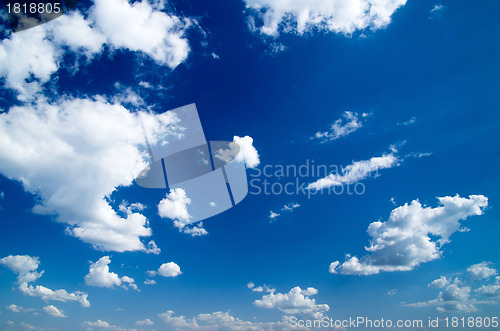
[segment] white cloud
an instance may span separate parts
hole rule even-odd
[[[280,212],[291,213],[297,208],[300,207],[300,204],[295,202],[291,202],[286,204],[281,208]],[[271,223],[275,221],[281,214],[270,211],[270,213],[269,218],[271,219]]]
[[[152,139],[168,138],[176,135],[183,129],[178,126],[178,118],[167,112],[160,115],[140,111],[132,112],[120,105],[110,103],[100,97],[92,99],[63,99],[51,104],[41,100],[37,103],[20,107],[12,107],[9,112],[0,114],[0,143],[3,147],[0,151],[0,172],[10,179],[22,182],[24,190],[40,197],[38,204],[32,211],[40,214],[57,215],[56,220],[68,225],[66,232],[92,245],[97,249],[121,252],[125,251],[146,250],[140,238],[150,236],[151,232],[146,219],[141,213],[128,213],[125,218],[120,217],[109,204],[107,199],[117,188],[132,185],[134,178],[146,167],[149,157],[144,148],[146,141],[140,124],[144,123],[145,130],[152,133]]]
[[[165,65],[173,69],[186,60],[190,49],[188,41],[185,37],[186,30],[193,25],[193,20],[167,13],[159,8],[155,8],[146,0],[131,4],[126,0],[95,0],[88,17],[84,17],[81,13],[74,11],[48,23],[20,32],[12,34],[0,42],[0,77],[5,78],[5,86],[17,91],[21,100],[33,99],[43,84],[49,81],[54,73],[58,70],[64,54],[68,49],[78,55],[84,55],[91,59],[94,55],[102,52],[104,43],[108,45],[111,50],[124,49],[145,54],[161,65]],[[26,81],[33,78],[31,82]]]
[[[318,316],[330,309],[327,304],[316,304],[315,299],[309,298],[319,292],[314,288],[310,287],[303,291],[299,286],[293,288],[287,293],[276,293],[272,292],[262,297],[262,299],[254,301],[254,305],[261,308],[272,309],[278,309],[284,313],[289,314],[308,314],[312,316]]]
[[[186,317],[182,315],[178,316],[174,316],[174,311],[168,309],[166,312],[158,315],[169,327],[169,329],[180,330],[219,330],[223,331],[228,330],[241,330],[250,331],[248,330],[263,331],[292,330],[297,330],[297,328],[291,328],[289,323],[287,321],[289,317],[288,316],[284,316],[282,321],[276,322],[255,322],[245,321],[233,316],[228,312],[223,312],[219,311],[206,314],[199,314],[191,318]],[[299,330],[303,330],[301,327]]]
[[[259,155],[257,151],[253,145],[253,139],[249,136],[243,137],[235,136],[233,138],[234,143],[238,144],[240,150],[238,154],[235,159],[240,162],[244,162],[248,168],[253,168],[257,167],[260,163]]]
[[[470,266],[467,270],[473,279],[487,279],[493,276],[497,276],[497,271],[494,269],[489,267],[490,263],[488,262],[484,262]]]
[[[250,27],[263,34],[276,37],[282,32],[292,32],[300,35],[314,30],[327,31],[349,35],[358,30],[363,30],[369,27],[374,30],[387,26],[391,21],[392,14],[400,7],[406,4],[406,0],[334,0],[330,1],[318,0],[299,0],[291,1],[269,0],[245,0],[246,6],[250,9]],[[260,25],[256,26],[255,21],[263,21]]]
[[[43,308],[43,311],[52,317],[63,318],[67,317],[62,310],[60,310],[56,307],[52,305],[48,305]]]
[[[34,297],[38,297],[45,301],[59,301],[64,302],[73,301],[78,302],[84,307],[90,307],[90,303],[87,299],[88,295],[86,293],[77,291],[76,292],[68,293],[65,289],[54,290],[38,285],[34,286],[23,283],[19,285],[20,291],[24,294]]]
[[[141,326],[149,326],[154,325],[154,322],[149,319],[145,319],[145,320],[138,321],[137,320],[135,324]]]
[[[398,165],[400,160],[397,156],[392,153],[377,157],[373,157],[368,160],[356,161],[342,169],[342,173],[332,173],[325,177],[320,179],[315,182],[311,183],[307,186],[307,189],[311,189],[320,190],[326,188],[345,185],[346,184],[352,184],[358,182],[371,176],[377,176],[379,170],[384,169],[391,168]]]
[[[153,285],[157,283],[155,280],[146,279],[148,280],[144,281],[144,284],[149,285]]]
[[[347,111],[343,113],[342,118],[338,119],[331,127],[330,132],[317,132],[312,139],[321,139],[323,143],[335,140],[341,138],[350,134],[362,127],[364,123],[365,116],[361,119],[359,119],[359,115],[354,112]]]
[[[157,247],[155,241],[151,241],[147,244],[146,249],[146,253],[150,254],[159,255],[161,251],[161,249]]]
[[[204,230],[203,223],[201,222],[198,223],[192,226],[185,226],[179,230],[184,233],[189,234],[193,237],[208,235],[208,233],[205,228]]]
[[[89,327],[107,328],[109,328],[114,327],[107,322],[99,319],[95,322],[85,321],[84,324]]]
[[[435,208],[422,206],[418,200],[414,200],[411,204],[398,207],[392,211],[388,221],[384,222],[377,221],[370,224],[367,231],[370,236],[370,246],[365,248],[370,253],[360,258],[347,255],[347,260],[341,264],[336,261],[330,268],[330,272],[335,273],[365,275],[377,274],[382,271],[390,272],[411,270],[420,264],[437,259],[441,256],[441,246],[449,242],[450,235],[460,230],[460,222],[470,216],[481,215],[489,200],[483,195],[472,195],[465,199],[457,195],[453,197],[449,196],[438,198],[440,205]]]
[[[19,255],[13,256],[11,255],[0,259],[0,263],[6,266],[18,275],[17,278],[19,284],[32,282],[36,280],[42,276],[44,271],[38,272],[37,271],[39,264],[39,258],[25,255]]]
[[[10,312],[19,313],[24,311],[26,310],[22,307],[18,306],[14,304],[10,304],[12,305],[9,305],[5,307],[6,309],[12,311]]]
[[[403,122],[398,122],[397,124],[401,126],[408,126],[413,124],[417,122],[416,117],[413,117],[408,120]]]
[[[391,296],[395,295],[395,293],[396,295],[398,290],[397,289],[393,289],[389,291],[386,293],[386,295]]]
[[[498,301],[486,300],[481,300],[481,295],[485,296],[489,299],[499,299],[500,289],[500,277],[496,277],[495,282],[490,284],[484,284],[480,287],[473,290],[471,285],[476,285],[478,281],[485,282],[489,277],[468,278],[470,284],[467,284],[467,278],[463,280],[459,278],[466,273],[458,273],[454,279],[443,276],[431,282],[427,287],[440,289],[436,299],[427,301],[407,304],[402,305],[415,308],[426,307],[436,307],[437,311],[442,312],[454,311],[457,312],[474,312],[479,310],[478,305],[487,305],[498,304]],[[484,262],[469,267],[466,271],[470,274],[472,270],[486,266],[491,262]],[[487,274],[491,274],[493,271],[487,271]],[[492,269],[496,273],[496,269]]]
[[[120,277],[115,273],[109,271],[109,265],[111,262],[109,256],[104,256],[96,262],[91,264],[89,269],[89,273],[84,277],[86,285],[100,287],[106,287],[111,288],[115,286],[120,286],[126,289],[128,286],[132,288],[137,290],[137,286],[135,284],[133,279],[127,276]]]
[[[157,275],[159,275],[165,277],[176,277],[182,274],[180,267],[175,263],[173,262],[168,262],[170,263],[165,263],[161,265],[157,271],[148,271],[148,274],[153,277]]]
[[[146,53],[158,63],[174,68],[184,61],[187,57],[190,49],[188,41],[184,36],[186,29],[191,25],[191,21],[154,9],[149,2],[145,0],[131,4],[126,0],[94,0],[94,5],[91,9],[91,17],[100,31],[105,35],[110,45],[116,48],[124,48],[133,51],[140,51]]]
[[[437,4],[439,5],[435,5],[430,11],[429,14],[429,18],[432,19],[439,19],[442,15],[445,8],[446,7],[441,4]]]
[[[276,291],[275,289],[267,285],[259,286],[255,287],[255,285],[251,282],[247,284],[247,286],[250,290],[251,288],[253,292],[258,292],[258,293],[262,292],[273,293]]]
[[[191,218],[192,218],[187,209],[187,206],[191,204],[191,200],[186,194],[185,190],[181,188],[177,188],[167,193],[166,197],[159,202],[158,207],[158,213],[160,217],[165,218],[169,218],[173,220],[175,226],[181,229],[190,222]]]

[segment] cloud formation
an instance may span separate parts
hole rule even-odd
[[[148,271],[148,274],[152,277],[159,275],[165,277],[176,277],[182,274],[180,267],[175,263],[173,262],[169,262],[161,265],[157,271]]]
[[[322,143],[329,142],[341,138],[350,134],[362,127],[364,123],[364,118],[370,115],[363,113],[361,120],[356,112],[347,111],[343,113],[342,118],[335,121],[335,123],[331,125],[330,131],[322,132],[318,132],[310,139],[320,139]]]
[[[101,250],[122,252],[126,251],[147,250],[140,238],[152,236],[145,216],[138,212],[127,212],[125,217],[120,217],[109,203],[108,197],[118,188],[132,185],[134,179],[148,164],[149,156],[145,149],[146,144],[141,124],[154,140],[177,139],[182,130],[176,117],[168,112],[158,115],[142,111],[132,112],[119,104],[111,103],[101,97],[85,99],[63,99],[50,103],[41,100],[35,104],[13,107],[8,112],[0,114],[0,166],[0,172],[10,179],[20,181],[25,191],[39,196],[38,204],[32,209],[36,213],[54,216],[56,221],[67,224],[66,232]]]
[[[3,264],[17,274],[18,288],[23,294],[34,297],[38,297],[45,301],[58,301],[65,302],[72,301],[79,302],[84,307],[90,307],[90,303],[87,299],[88,295],[86,293],[77,291],[70,293],[63,289],[56,290],[52,290],[46,287],[38,285],[35,286],[28,284],[35,281],[43,275],[44,271],[38,272],[37,271],[39,264],[39,258],[25,255],[11,255],[0,259],[0,264]]]
[[[280,33],[296,33],[300,35],[317,30],[321,31],[338,33],[350,35],[359,30],[370,28],[374,30],[386,27],[391,21],[391,17],[396,10],[406,4],[406,0],[333,0],[329,1],[319,0],[299,0],[291,1],[269,0],[245,0],[249,13],[249,24],[251,29],[267,36],[278,37]]]
[[[353,275],[370,275],[382,272],[405,271],[411,270],[420,264],[441,258],[441,247],[450,241],[450,236],[461,229],[461,221],[471,216],[482,215],[484,209],[488,204],[488,199],[481,195],[471,195],[467,199],[457,195],[438,198],[439,206],[434,208],[424,206],[417,200],[394,209],[386,222],[377,221],[370,224],[367,231],[371,238],[369,247],[365,248],[368,254],[360,258],[348,255],[346,261],[342,263],[336,261],[331,264],[329,269],[331,273],[337,273]]]
[[[91,263],[88,274],[84,278],[86,285],[100,287],[106,287],[111,288],[117,286],[127,289],[127,286],[131,288],[136,290],[138,289],[133,279],[127,276],[120,277],[115,273],[109,271],[109,265],[111,261],[109,256],[104,256],[94,263]]]

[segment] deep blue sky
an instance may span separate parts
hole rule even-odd
[[[44,274],[37,283],[52,289],[88,292],[91,308],[83,308],[77,303],[50,302],[70,317],[56,320],[40,310],[48,304],[38,298],[21,295],[16,286],[16,275],[6,267],[0,267],[0,328],[7,328],[7,321],[30,323],[38,328],[74,329],[85,328],[83,322],[100,319],[122,328],[170,329],[157,315],[170,309],[189,318],[201,313],[222,311],[249,322],[277,322],[283,314],[277,309],[261,309],[251,303],[265,295],[247,289],[247,282],[274,287],[278,293],[286,293],[295,286],[317,288],[318,294],[313,296],[317,304],[329,304],[328,317],[339,318],[354,316],[425,319],[429,316],[498,316],[498,305],[478,305],[479,311],[437,313],[435,307],[413,308],[400,304],[435,300],[439,291],[426,286],[437,277],[464,274],[469,266],[488,260],[493,268],[499,268],[499,252],[500,118],[500,28],[498,21],[499,1],[410,1],[393,14],[391,23],[385,29],[359,31],[348,37],[341,34],[314,32],[305,35],[281,34],[276,40],[248,30],[243,1],[171,1],[176,14],[196,18],[204,32],[194,28],[187,32],[191,50],[186,61],[173,70],[126,51],[99,55],[75,74],[71,72],[72,55],[67,55],[47,96],[55,100],[61,96],[112,95],[129,86],[159,113],[195,102],[208,140],[231,140],[234,135],[251,136],[260,155],[260,170],[266,165],[287,164],[301,165],[310,159],[322,164],[346,165],[390,152],[389,145],[407,141],[398,154],[433,153],[429,156],[404,158],[398,167],[380,170],[380,177],[363,179],[367,191],[363,195],[287,196],[250,195],[237,206],[202,223],[210,235],[194,238],[175,229],[171,221],[158,217],[156,206],[166,193],[134,187],[120,188],[111,196],[116,208],[123,199],[149,206],[143,213],[150,220],[154,240],[162,251],[160,255],[148,255],[142,252],[102,252],[65,233],[65,225],[30,211],[37,197],[24,191],[20,183],[1,176],[0,189],[6,196],[0,202],[0,256],[27,255],[39,257]],[[330,274],[327,267],[334,261],[343,262],[345,254],[363,256],[370,239],[365,230],[372,221],[386,221],[393,209],[417,199],[427,206],[438,207],[437,197],[458,195],[465,198],[472,194],[487,196],[489,200],[483,215],[470,217],[462,223],[471,231],[453,233],[450,243],[443,246],[441,258],[419,265],[409,272],[385,272],[368,276]],[[134,278],[141,291],[86,286],[84,280],[90,264],[105,255],[111,256],[110,271]],[[370,114],[362,128],[346,136],[324,144],[309,138],[319,131],[326,131],[346,111]],[[173,260],[182,268],[182,274],[174,278],[156,277],[157,285],[145,285],[146,272]],[[269,213],[295,201],[302,206],[270,223]],[[8,110],[15,102],[13,91],[2,86],[1,108]],[[5,307],[11,304],[38,310],[41,314],[11,312]],[[144,90],[136,84],[144,80],[163,90]],[[444,7],[440,16],[430,18],[430,10],[441,3]],[[275,42],[285,45],[286,50],[274,54],[269,50]],[[134,322],[148,318],[156,324],[150,327],[136,326]],[[415,118],[412,125],[400,124]],[[386,293],[397,288],[395,296]]]

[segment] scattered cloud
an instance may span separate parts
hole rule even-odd
[[[441,290],[435,299],[427,301],[407,304],[403,304],[403,306],[418,308],[425,307],[435,307],[438,312],[475,312],[479,310],[478,305],[487,305],[498,304],[498,302],[490,299],[500,299],[500,296],[491,294],[488,290],[497,288],[496,294],[500,294],[500,277],[496,277],[495,282],[488,284],[483,283],[492,276],[497,274],[497,270],[488,267],[488,271],[484,275],[485,277],[472,278],[463,277],[467,273],[458,273],[455,278],[443,276],[431,282],[427,287]],[[470,274],[472,270],[479,271],[479,275],[483,273],[483,268],[491,264],[490,262],[483,262],[469,267],[466,272]],[[479,288],[473,289],[472,286],[477,285],[478,281],[482,282]],[[487,278],[486,274],[491,274]]]
[[[111,288],[115,286],[119,286],[126,289],[129,287],[133,289],[138,290],[138,289],[133,279],[127,276],[120,277],[115,273],[109,271],[109,265],[111,262],[110,256],[104,256],[96,262],[91,264],[89,269],[89,273],[84,277],[85,284],[89,286],[102,287],[106,287]]]
[[[154,325],[154,322],[149,319],[145,319],[145,320],[138,321],[137,320],[135,324],[141,326],[149,326]]]
[[[309,298],[312,296],[317,294],[319,292],[314,288],[310,287],[304,290],[297,286],[293,288],[287,293],[278,293],[272,292],[263,296],[262,299],[253,301],[256,307],[270,309],[277,309],[286,314],[303,314],[310,315],[316,318],[320,317],[325,312],[329,311],[330,307],[326,304],[316,304],[315,299]]]
[[[300,204],[295,202],[291,202],[286,204],[281,208],[280,213],[286,212],[284,213],[292,213],[296,208],[300,207]],[[271,223],[275,221],[281,214],[270,211],[270,213],[269,217],[271,221],[270,220]]]
[[[483,262],[470,266],[467,270],[468,272],[473,279],[487,279],[493,276],[496,276],[498,273],[496,269],[490,267],[491,263],[489,262]]]
[[[267,285],[259,286],[256,287],[253,282],[249,282],[246,286],[254,292],[261,292],[274,293],[275,291],[275,289]]]
[[[369,253],[361,258],[354,256],[347,255],[346,261],[341,264],[337,260],[330,265],[330,272],[354,275],[372,275],[381,272],[406,271],[411,270],[420,264],[441,258],[441,249],[443,245],[450,242],[450,236],[461,229],[461,222],[470,216],[482,215],[484,209],[488,204],[488,199],[481,195],[472,195],[465,199],[457,195],[453,197],[449,196],[438,198],[440,206],[433,208],[424,206],[417,200],[394,209],[386,222],[377,221],[370,224],[367,231],[370,236],[370,246],[365,248]]]
[[[157,283],[155,280],[146,279],[148,280],[144,281],[144,284],[149,285],[153,285]]]
[[[245,0],[249,16],[249,25],[252,30],[268,36],[278,37],[280,33],[296,33],[300,35],[317,30],[321,31],[339,33],[346,35],[350,35],[359,30],[370,29],[375,30],[386,27],[391,21],[392,14],[399,8],[406,4],[406,0],[368,0],[352,1],[334,0],[326,2],[319,0],[312,1],[308,0],[287,1],[271,0]]]
[[[89,327],[106,328],[110,328],[115,327],[111,325],[107,322],[99,319],[98,320],[94,322],[86,321],[84,322],[84,326],[85,325]]]
[[[416,123],[417,120],[416,117],[412,117],[412,118],[406,121],[402,122],[398,122],[397,125],[402,126],[408,126]]]
[[[24,308],[20,306],[18,306],[14,304],[11,304],[5,307],[5,308],[10,311],[16,313],[26,312],[30,312],[34,311],[34,309],[28,308]]]
[[[331,126],[330,131],[324,132],[318,132],[310,139],[321,139],[321,142],[324,143],[332,141],[341,138],[350,134],[362,127],[368,114],[363,113],[360,120],[358,113],[354,112],[347,111],[343,113],[342,118],[335,121],[335,123]]]
[[[148,271],[148,274],[152,277],[159,275],[165,277],[176,277],[182,274],[180,267],[175,263],[173,262],[169,262],[161,265],[157,271]]]
[[[157,247],[155,241],[151,241],[147,244],[146,249],[146,253],[150,254],[159,255],[161,251],[161,249]]]
[[[0,113],[0,143],[3,147],[0,151],[0,172],[10,179],[19,181],[23,184],[24,190],[40,197],[33,211],[40,214],[55,215],[57,221],[69,225],[65,232],[93,245],[96,249],[108,251],[147,251],[140,239],[152,235],[145,216],[131,210],[139,210],[141,205],[135,204],[125,207],[126,217],[120,217],[106,199],[118,188],[132,185],[134,179],[148,164],[149,156],[145,149],[146,143],[141,124],[154,140],[171,139],[184,129],[178,125],[179,119],[171,113],[155,114],[142,111],[131,112],[119,104],[110,103],[100,96],[92,99],[71,99],[63,98],[50,104],[42,100],[34,104],[11,108],[8,113]]]
[[[43,308],[43,311],[47,314],[53,317],[60,318],[65,318],[69,316],[65,315],[63,311],[52,305],[48,305]]]
[[[341,173],[332,173],[325,177],[320,179],[315,182],[311,183],[307,186],[307,189],[321,190],[322,189],[348,184],[352,184],[360,181],[372,176],[377,176],[379,170],[391,168],[399,165],[400,160],[398,156],[393,153],[385,154],[379,157],[373,157],[368,160],[356,161],[342,169]]]

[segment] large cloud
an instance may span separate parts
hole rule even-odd
[[[438,198],[440,204],[437,208],[425,207],[417,200],[394,209],[386,222],[377,221],[370,224],[367,231],[370,236],[370,246],[365,249],[370,253],[358,259],[355,255],[350,257],[343,263],[336,261],[330,265],[330,273],[366,275],[376,274],[382,271],[408,271],[422,263],[428,262],[441,257],[441,246],[448,243],[451,235],[460,230],[460,222],[470,216],[481,215],[489,200],[483,195],[472,195],[465,199],[457,195],[453,197],[449,196]]]
[[[146,250],[140,238],[151,236],[151,230],[145,217],[137,212],[129,212],[121,218],[108,203],[107,199],[118,187],[131,185],[134,179],[147,165],[148,156],[143,149],[145,140],[141,125],[151,134],[152,139],[156,140],[177,137],[182,130],[178,125],[178,118],[170,112],[159,115],[143,112],[132,113],[119,104],[112,104],[101,98],[94,99],[66,99],[50,104],[40,100],[37,104],[11,108],[8,113],[0,113],[0,172],[8,178],[22,182],[24,189],[41,197],[33,211],[43,214],[55,215],[57,221],[67,224],[67,233],[75,236],[101,250],[122,251]]]
[[[70,293],[63,289],[56,290],[52,290],[46,287],[38,285],[35,286],[28,284],[35,281],[43,275],[44,271],[38,272],[37,271],[39,264],[39,258],[25,255],[11,255],[0,259],[0,263],[6,266],[17,274],[18,286],[19,289],[23,294],[34,297],[38,297],[45,301],[58,301],[65,302],[72,301],[79,302],[84,307],[89,307],[90,303],[87,299],[88,295],[83,292],[74,292]]]
[[[369,27],[375,30],[387,26],[391,21],[392,14],[400,7],[406,4],[406,0],[289,0],[245,0],[247,7],[251,9],[250,23],[252,28],[263,34],[276,37],[280,32],[293,32],[301,34],[315,29],[345,34],[351,34],[358,30],[362,30]],[[262,24],[256,24],[255,20],[260,20]]]
[[[167,13],[153,6],[146,0],[131,4],[126,0],[95,0],[87,18],[77,12],[70,13],[43,25],[13,34],[0,42],[0,78],[5,78],[5,86],[17,91],[21,100],[31,99],[52,76],[58,69],[66,51],[70,50],[78,55],[85,55],[90,59],[96,54],[102,51],[105,44],[112,50],[122,49],[141,53],[151,58],[160,65],[164,65],[173,69],[186,60],[190,49],[188,41],[185,37],[186,29],[192,25],[192,20]]]

